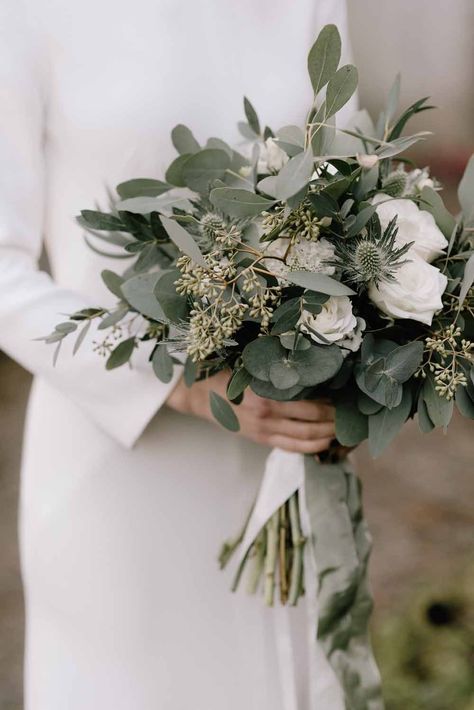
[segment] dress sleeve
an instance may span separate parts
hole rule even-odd
[[[32,31],[28,30],[28,14],[24,9],[24,0],[4,0],[0,5],[0,171],[0,348],[33,374],[44,379],[71,399],[101,428],[124,446],[131,447],[164,402],[180,375],[179,367],[168,385],[157,380],[145,359],[107,373],[102,359],[85,343],[73,359],[67,339],[56,366],[52,366],[52,347],[34,339],[51,332],[64,315],[91,305],[84,296],[57,286],[48,274],[39,270],[38,261],[41,253],[45,179],[43,146],[47,105],[44,77],[43,56]]]

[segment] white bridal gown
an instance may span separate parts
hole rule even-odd
[[[267,451],[208,423],[174,413],[163,405],[173,384],[163,385],[140,362],[106,374],[103,360],[86,345],[73,360],[70,346],[64,348],[55,369],[52,364],[53,348],[33,339],[48,333],[63,316],[89,304],[111,303],[98,278],[101,268],[121,269],[124,263],[100,258],[88,248],[74,219],[80,209],[107,205],[106,188],[133,177],[159,177],[174,154],[169,135],[175,123],[189,124],[200,141],[215,134],[235,144],[244,93],[254,102],[263,121],[275,127],[303,121],[312,95],[306,73],[306,52],[323,24],[335,21],[346,35],[345,4],[337,0],[18,0],[0,0],[0,347],[35,375],[26,424],[21,501],[21,546],[27,610],[25,708],[29,710],[190,710],[338,710],[340,701],[308,697],[308,669],[305,664],[306,631],[301,611],[265,610],[260,600],[228,592],[229,579],[217,570],[216,555],[221,540],[238,529],[258,485]],[[36,269],[43,243],[49,258],[53,278]],[[332,685],[331,671],[322,667],[319,671]]]

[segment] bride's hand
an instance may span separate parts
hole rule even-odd
[[[327,450],[335,436],[334,408],[328,404],[316,401],[279,402],[259,397],[247,389],[242,403],[234,407],[240,423],[239,434],[255,442],[272,447],[278,447],[292,452],[317,454]],[[215,421],[210,410],[209,394],[212,390],[224,397],[229,377],[229,372],[222,372],[212,377],[195,383],[189,388],[180,380],[167,399],[167,405],[179,412],[194,415],[211,421]]]

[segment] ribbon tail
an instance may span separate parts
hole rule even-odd
[[[313,627],[317,626],[315,645],[322,649],[336,677],[344,700],[346,710],[383,710],[380,676],[372,652],[368,631],[368,625],[373,605],[367,579],[367,569],[371,546],[371,539],[362,512],[360,482],[350,470],[348,462],[321,464],[309,456],[305,458],[304,506],[310,531],[310,544],[306,546],[311,550],[305,577],[310,608],[317,609]],[[313,708],[320,708],[322,688],[318,689],[318,674],[320,665],[316,658]],[[314,578],[316,574],[317,590],[311,582]],[[335,704],[330,707],[341,707]]]

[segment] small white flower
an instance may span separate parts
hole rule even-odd
[[[362,168],[366,169],[370,169],[376,166],[379,161],[379,157],[375,154],[357,154],[356,157],[358,163]]]
[[[303,310],[299,322],[300,331],[307,333],[318,344],[337,343],[340,347],[357,350],[358,345],[357,341],[365,324],[362,319],[357,319],[353,312],[351,300],[346,296],[331,296],[322,306],[321,312],[316,315]]]
[[[436,188],[434,180],[429,175],[429,168],[426,167],[422,169],[415,169],[407,173],[407,181],[406,194],[412,194],[421,193],[424,187]]]
[[[376,287],[372,285],[369,289],[369,296],[381,311],[394,318],[411,319],[431,326],[433,315],[442,308],[442,297],[447,285],[447,277],[438,269],[415,256],[412,261],[408,261],[396,271],[396,282],[382,282]]]
[[[288,155],[281,149],[273,138],[269,137],[265,142],[261,150],[261,151],[258,163],[258,173],[275,173],[279,172],[289,159]]]
[[[280,238],[270,243],[266,251],[266,254],[270,260],[272,256],[283,258],[286,253],[286,264],[275,259],[271,261],[269,266],[273,272],[284,279],[289,270],[301,270],[322,273],[330,276],[335,273],[335,267],[325,262],[335,260],[335,250],[333,245],[327,240],[323,238],[313,241],[305,239],[299,239],[296,243],[292,244],[288,252],[289,240]]]
[[[245,178],[249,176],[250,175],[252,171],[252,167],[250,166],[244,165],[238,170],[239,175]]]
[[[376,211],[381,223],[382,228],[386,229],[390,221],[396,216],[398,232],[396,242],[399,247],[411,242],[415,242],[408,252],[408,259],[417,256],[426,261],[431,262],[442,254],[448,243],[444,236],[436,224],[434,218],[429,212],[422,210],[410,199],[391,199],[381,192],[373,198],[373,202],[378,205]]]

